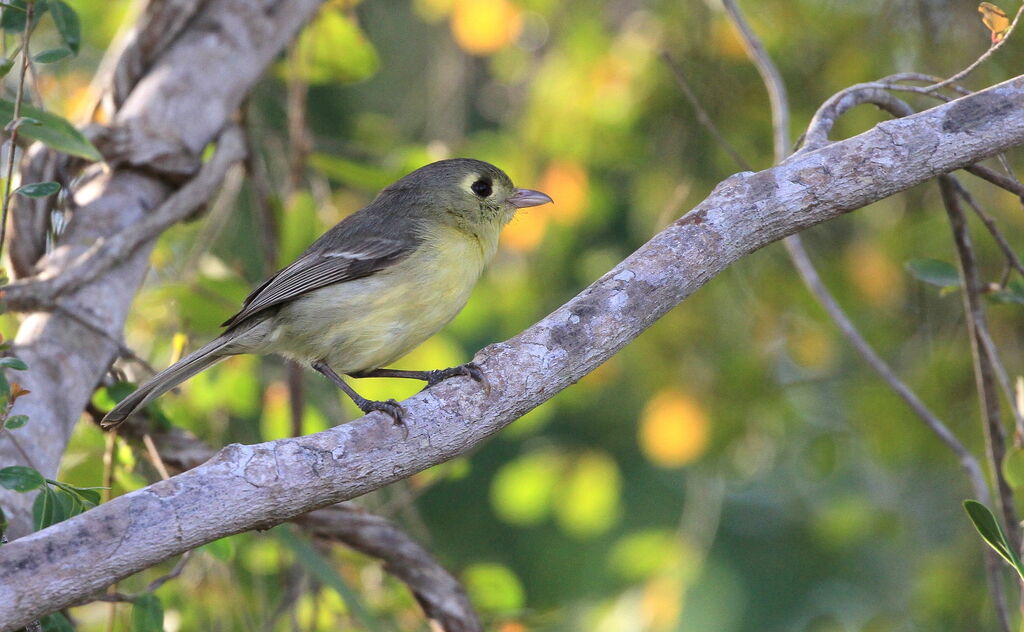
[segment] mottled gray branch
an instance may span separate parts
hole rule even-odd
[[[884,122],[856,137],[793,156],[783,164],[761,172],[736,174],[721,183],[705,200],[563,306],[514,338],[482,349],[475,358],[493,385],[489,396],[470,379],[452,379],[406,400],[407,429],[397,428],[389,417],[378,412],[316,434],[253,445],[228,445],[205,465],[120,497],[76,517],[0,547],[0,629],[7,629],[94,593],[114,581],[217,538],[256,528],[266,528],[304,513],[363,494],[467,452],[525,413],[591,372],[666,313],[739,258],[794,233],[1024,143],[1024,77],[1018,77],[981,92],[900,120]]]
[[[391,521],[347,504],[340,504],[316,510],[296,517],[292,520],[315,536],[343,544],[366,555],[382,560],[385,570],[407,585],[428,617],[437,622],[445,632],[482,632],[483,627],[462,585],[424,548]],[[150,436],[164,464],[179,471],[184,471],[198,466],[215,455],[216,451],[191,434],[178,428],[160,429],[137,424],[123,427],[126,437],[138,441],[144,436]]]

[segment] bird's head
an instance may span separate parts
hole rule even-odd
[[[553,202],[549,196],[537,190],[517,188],[502,170],[486,162],[468,158],[456,158],[431,163],[405,176],[386,189],[381,195],[408,195],[425,201],[432,211],[444,215],[444,221],[455,223],[461,227],[475,230],[483,226],[505,226],[518,209]]]

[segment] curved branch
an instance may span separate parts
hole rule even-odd
[[[114,581],[214,539],[255,528],[265,528],[317,508],[355,497],[468,451],[600,365],[668,311],[742,256],[784,237],[1024,142],[1024,76],[910,117],[883,123],[856,137],[796,155],[783,164],[760,173],[740,173],[724,181],[705,200],[559,309],[512,339],[483,349],[475,358],[493,386],[488,396],[470,379],[452,379],[406,400],[408,435],[380,412],[313,435],[252,445],[229,445],[200,467],[113,500],[83,514],[0,548],[0,629],[11,628],[94,593]]]

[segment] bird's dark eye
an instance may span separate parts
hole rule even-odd
[[[491,195],[492,191],[492,185],[490,179],[483,178],[475,181],[471,186],[471,189],[478,197],[485,198]]]

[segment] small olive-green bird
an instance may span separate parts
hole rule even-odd
[[[404,412],[396,400],[372,401],[362,397],[340,377],[401,377],[425,380],[430,385],[461,374],[483,382],[481,370],[471,363],[448,369],[428,371],[402,371],[381,368],[400,358],[449,323],[465,305],[483,269],[496,253],[500,231],[519,209],[552,202],[550,197],[539,191],[516,188],[505,172],[485,162],[471,159],[449,159],[423,166],[383,190],[371,204],[341,221],[310,246],[296,261],[278,272],[249,295],[238,313],[226,321],[224,334],[164,370],[118,404],[103,418],[102,426],[109,429],[123,422],[133,411],[227,356],[249,353],[275,353],[311,367],[339,386],[363,412],[384,411],[400,424]]]

